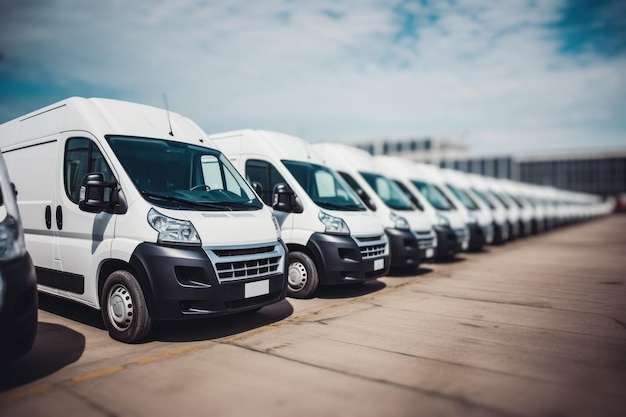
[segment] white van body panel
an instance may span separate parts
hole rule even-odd
[[[474,188],[483,193],[484,196],[486,197],[493,208],[492,213],[495,222],[499,224],[503,224],[507,222],[507,214],[506,209],[501,202],[494,198],[489,194],[489,189],[488,184],[484,177],[480,175],[476,174],[466,174],[466,177],[469,183],[470,187]]]
[[[517,205],[504,193],[504,189],[503,185],[499,179],[493,178],[485,178],[484,180],[489,190],[495,193],[504,200],[508,207],[506,209],[508,221],[513,224],[519,223],[520,218],[520,211]]]
[[[518,199],[519,202],[519,197],[523,196],[522,190],[519,184],[513,181],[506,179],[500,179],[496,180],[501,184],[501,189],[510,196]],[[524,223],[529,224],[532,222],[533,214],[533,210],[531,206],[520,201],[522,203],[522,207],[519,208],[520,217]]]
[[[458,187],[470,196],[472,200],[479,208],[479,210],[474,212],[478,220],[478,223],[482,226],[487,226],[493,222],[493,215],[488,207],[471,189],[471,186],[465,174],[459,171],[448,169],[440,169],[445,181],[447,181]]]

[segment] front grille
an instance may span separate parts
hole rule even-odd
[[[223,249],[214,249],[213,251],[216,255],[220,257],[249,255],[266,253],[274,251],[274,246],[266,246],[264,247],[241,248]]]
[[[435,246],[435,238],[436,236],[433,230],[429,231],[417,231],[413,232],[417,235],[419,249],[426,249],[431,248]]]
[[[221,283],[258,278],[275,274],[283,271],[284,267],[285,252],[281,244],[277,243],[251,246],[223,247],[215,248],[207,247],[203,248],[211,260],[219,282]]]
[[[380,257],[386,255],[388,252],[388,241],[385,235],[381,235],[361,237],[354,237],[356,242],[359,247],[361,255],[363,259],[368,259]]]

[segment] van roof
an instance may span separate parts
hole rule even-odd
[[[209,137],[227,156],[236,154],[261,155],[273,160],[291,160],[324,164],[324,159],[313,147],[309,142],[301,138],[287,134],[266,130],[244,129],[240,130],[219,133],[209,135]]]
[[[373,156],[364,150],[353,146],[341,143],[333,143],[326,142],[322,143],[316,143],[312,145],[322,156],[325,160],[329,161],[335,169],[371,172],[376,172]]]
[[[207,135],[193,122],[187,118],[177,113],[146,105],[113,99],[97,98],[70,97],[0,125],[0,144],[2,148],[40,138],[67,131],[88,131],[99,137],[110,134],[161,138],[178,140],[193,143],[198,143],[207,141]],[[173,135],[170,135],[170,125]]]

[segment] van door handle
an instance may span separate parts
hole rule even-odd
[[[47,205],[45,209],[45,221],[47,229],[51,229],[52,218],[50,217],[52,216],[51,211],[51,206]]]
[[[59,204],[56,209],[56,224],[58,229],[61,230],[62,230],[63,221],[62,210],[61,206]]]

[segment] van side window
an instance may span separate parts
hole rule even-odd
[[[99,149],[91,140],[84,138],[71,138],[66,141],[64,164],[64,185],[66,194],[71,201],[78,204],[81,184],[84,177],[87,173],[99,172],[103,173],[105,182],[113,182],[115,179],[112,172]],[[105,201],[109,201],[110,195],[110,190],[106,188],[105,195]]]
[[[259,160],[248,160],[246,163],[246,178],[249,183],[256,182],[261,185],[261,191],[260,195],[265,204],[270,205],[272,204],[272,197],[274,186],[279,183],[287,183],[284,179],[273,165],[268,162]]]

